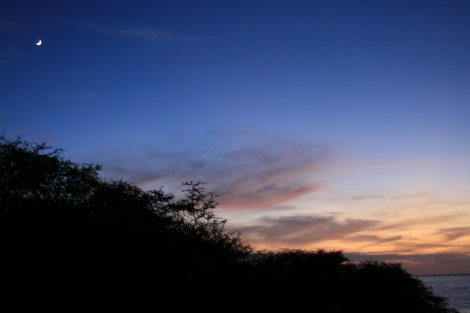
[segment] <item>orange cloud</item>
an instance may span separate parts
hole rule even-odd
[[[406,220],[394,223],[387,224],[374,229],[380,231],[389,230],[399,230],[416,229],[417,226],[422,225],[426,225],[430,224],[441,223],[449,221],[454,221],[463,216],[462,214],[450,214],[446,215],[442,215],[423,218],[417,218],[410,220]]]
[[[244,225],[229,221],[229,226],[241,230],[245,239],[256,247],[271,249],[306,247],[314,249],[321,248],[368,253],[383,253],[396,252],[401,254],[470,253],[470,230],[467,226],[470,221],[468,201],[465,197],[447,199],[437,196],[435,191],[411,188],[406,191],[375,187],[380,180],[373,176],[373,185],[368,182],[370,171],[358,172],[359,178],[348,171],[348,166],[338,167],[332,166],[337,154],[329,145],[274,138],[258,137],[251,134],[245,137],[211,136],[201,142],[181,143],[181,147],[174,149],[141,147],[128,149],[132,154],[120,151],[113,154],[107,153],[102,163],[108,176],[117,177],[137,184],[141,187],[158,188],[162,186],[177,186],[183,181],[204,181],[209,183],[205,188],[219,193],[219,208],[225,209],[224,214],[240,214],[241,210],[247,212],[235,220],[244,220]],[[384,167],[397,167],[419,163],[394,162],[389,161]],[[295,199],[304,200],[308,197],[316,201],[303,207]],[[330,190],[332,180],[341,187],[340,191]],[[419,266],[417,262],[402,258],[411,266]],[[279,216],[286,209],[292,210],[286,216]],[[383,166],[381,162],[369,166]],[[321,213],[317,210],[336,213]]]
[[[364,230],[369,229],[379,222],[375,220],[370,220],[348,219],[341,221],[332,216],[312,215],[294,215],[292,216],[286,216],[275,218],[265,217],[258,219],[256,225],[248,226],[238,228],[249,238],[254,237],[253,244],[261,243],[264,245],[269,244],[277,246],[285,246],[289,247],[309,244],[336,239],[341,239]]]

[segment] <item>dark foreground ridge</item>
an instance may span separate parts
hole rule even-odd
[[[125,181],[104,181],[98,177],[99,166],[88,164],[77,164],[63,158],[61,150],[53,150],[44,144],[27,143],[21,140],[8,141],[3,135],[0,139],[0,245],[2,258],[1,281],[3,303],[46,305],[50,308],[66,302],[65,309],[82,305],[133,306],[144,305],[151,309],[175,311],[181,309],[215,311],[240,309],[247,312],[288,310],[292,312],[424,312],[458,312],[449,308],[445,299],[434,295],[420,280],[412,277],[398,264],[368,260],[354,265],[339,251],[325,251],[285,250],[278,253],[254,252],[250,245],[242,241],[238,232],[224,229],[226,221],[213,214],[216,204],[214,194],[204,192],[201,182],[184,183],[185,197],[178,199],[162,190],[145,191]]]

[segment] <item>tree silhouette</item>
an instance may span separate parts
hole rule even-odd
[[[205,193],[202,182],[183,182],[185,196],[177,199],[172,193],[165,193],[162,189],[145,191],[125,181],[104,181],[99,176],[100,165],[74,163],[62,157],[63,151],[43,144],[28,143],[19,138],[12,142],[0,135],[0,243],[2,266],[0,270],[4,298],[20,301],[34,299],[55,303],[60,299],[89,305],[98,301],[119,304],[126,300],[134,303],[141,302],[163,310],[223,309],[227,306],[241,310],[277,310],[324,312],[373,312],[454,313],[444,298],[436,296],[419,280],[414,278],[397,264],[369,260],[356,264],[352,263],[339,251],[285,249],[277,253],[263,251],[254,253],[250,245],[242,241],[239,232],[225,229],[226,221],[213,214],[217,204],[214,193]]]
[[[367,313],[380,312],[403,312],[424,313],[428,312],[457,313],[455,309],[450,308],[445,298],[434,295],[431,289],[427,288],[420,279],[414,278],[397,263],[389,263],[369,260],[358,263],[352,263],[339,251],[333,251],[327,252],[321,249],[314,251],[298,249],[285,249],[277,253],[265,252],[254,254],[251,258],[251,263],[258,269],[254,273],[256,287],[251,290],[257,300],[265,304],[258,309],[322,312],[363,312]]]
[[[102,167],[90,164],[77,164],[63,158],[60,151],[43,144],[28,143],[21,140],[8,141],[3,135],[0,139],[0,209],[0,226],[3,232],[0,242],[6,266],[4,283],[22,289],[60,291],[71,285],[78,286],[88,294],[95,292],[106,294],[118,293],[125,289],[127,293],[162,293],[162,298],[169,299],[184,289],[184,284],[191,284],[200,289],[207,286],[204,277],[226,270],[251,252],[250,246],[242,242],[238,234],[224,229],[226,221],[215,216],[213,210],[216,205],[213,194],[205,194],[199,182],[183,183],[187,196],[177,200],[174,195],[158,190],[144,191],[132,184],[122,181],[102,181],[97,173]]]

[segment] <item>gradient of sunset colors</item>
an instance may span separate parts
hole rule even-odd
[[[413,274],[470,273],[470,1],[56,1],[4,0],[0,12],[0,125],[9,140],[21,135],[24,140],[47,143],[66,150],[65,156],[75,161],[102,164],[104,179],[124,179],[146,189],[161,188],[179,194],[181,181],[206,181],[206,190],[219,192],[217,215],[228,219],[228,226],[241,230],[244,238],[256,248],[274,250],[289,248],[341,250],[353,261],[371,258],[402,263]]]

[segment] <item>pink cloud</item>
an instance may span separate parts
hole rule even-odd
[[[334,156],[329,146],[322,144],[301,142],[292,139],[283,141],[273,138],[258,138],[252,134],[249,140],[230,138],[221,139],[216,136],[207,138],[205,142],[193,143],[191,147],[171,151],[155,148],[146,148],[132,149],[133,156],[126,156],[125,151],[113,154],[122,156],[110,159],[107,155],[103,163],[106,176],[118,177],[141,186],[171,186],[175,187],[184,181],[203,181],[208,183],[206,188],[219,194],[217,200],[224,209],[235,210],[247,210],[264,209],[270,206],[319,190],[325,177],[321,173]],[[223,148],[214,150],[214,146]],[[218,140],[222,142],[213,142]]]

